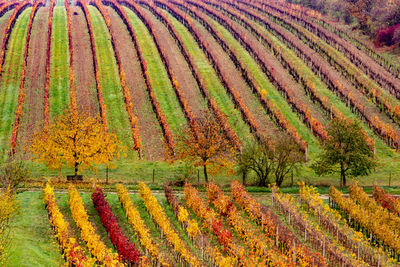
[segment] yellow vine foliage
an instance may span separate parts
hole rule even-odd
[[[19,206],[19,201],[16,200],[16,195],[8,188],[5,190],[0,192],[0,266],[6,261],[8,255],[9,241],[9,233],[10,227],[9,222],[12,217],[17,213]]]
[[[127,190],[122,184],[117,184],[116,186],[119,199],[122,205],[128,219],[135,232],[138,237],[141,244],[150,254],[153,258],[157,259],[161,266],[169,266],[166,256],[161,253],[160,249],[157,245],[153,240],[150,233],[150,229],[146,225],[145,221],[141,217],[139,211],[135,208]]]
[[[106,246],[97,233],[91,222],[89,221],[89,217],[86,211],[79,193],[72,184],[69,188],[69,204],[72,215],[73,218],[80,230],[81,238],[85,241],[88,248],[91,253],[98,261],[102,263],[106,266],[123,266],[124,264],[119,261],[118,254],[112,252],[112,250]]]
[[[68,109],[46,128],[34,134],[34,138],[29,150],[35,155],[37,160],[46,164],[53,169],[58,169],[65,164],[76,169],[76,173],[85,169],[90,168],[96,170],[95,165],[102,164],[107,164],[114,158],[119,158],[122,149],[115,134],[106,131],[99,117],[93,117],[84,112],[77,113],[70,109]]]
[[[149,212],[153,217],[158,226],[159,226],[165,235],[167,240],[171,244],[175,251],[179,253],[186,262],[190,264],[190,266],[200,266],[200,263],[196,257],[191,253],[182,240],[177,232],[173,229],[167,216],[155,197],[151,193],[151,191],[142,181],[139,185],[139,192],[140,196],[143,200],[146,207]]]
[[[44,202],[48,211],[49,215],[50,223],[53,228],[55,232],[55,236],[58,240],[62,251],[65,258],[68,264],[74,266],[85,267],[94,266],[96,259],[86,257],[81,246],[79,244],[76,239],[71,236],[68,231],[69,225],[65,220],[56,203],[53,188],[49,183],[46,183],[44,190],[43,188],[44,196]]]

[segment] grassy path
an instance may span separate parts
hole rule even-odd
[[[67,21],[65,7],[55,6],[53,13],[53,20],[51,44],[50,73],[50,90],[49,92],[50,118],[53,118],[63,112],[69,105],[70,100],[69,87],[69,53],[68,42]]]
[[[145,60],[146,60],[151,83],[156,97],[171,129],[173,135],[179,134],[181,129],[187,125],[187,122],[171,84],[166,71],[150,34],[144,24],[132,10],[124,7],[132,25],[136,32],[137,38]]]
[[[18,198],[20,201],[20,212],[15,218],[12,224],[13,231],[11,237],[11,245],[10,256],[5,266],[60,266],[64,265],[64,260],[58,248],[57,242],[54,236],[54,232],[50,227],[47,212],[44,205],[41,192],[26,192],[19,194]]]
[[[301,119],[288,103],[279,91],[275,87],[264,73],[261,68],[253,58],[232,35],[232,34],[221,25],[211,19],[206,20],[213,28],[216,32],[220,33],[221,38],[233,48],[236,52],[240,61],[244,64],[257,82],[258,84],[262,85],[262,89],[267,91],[268,98],[282,113],[295,128],[302,137],[308,144],[309,148],[309,155],[311,156],[319,151],[319,147],[318,140],[304,124]],[[322,123],[326,122],[323,120],[321,121],[320,115],[318,119]],[[199,24],[196,20],[195,24]]]
[[[194,62],[200,71],[202,79],[203,79],[211,96],[214,97],[221,111],[226,115],[231,126],[241,140],[245,140],[250,137],[249,127],[244,122],[238,109],[237,110],[231,98],[226,91],[204,53],[199,47],[194,39],[183,24],[177,21],[172,15],[168,14],[169,19],[174,26],[178,34],[180,34],[181,38],[189,52],[193,57]]]
[[[115,59],[113,49],[108,31],[102,16],[96,8],[92,6],[87,6],[91,17],[97,57],[99,69],[100,83],[102,89],[104,101],[106,108],[106,114],[110,129],[116,131],[118,137],[121,142],[129,148],[133,147],[133,142],[130,124],[129,122],[128,115],[125,109],[125,105],[122,90],[120,83],[118,70]]]
[[[23,58],[26,41],[27,28],[31,11],[31,8],[27,8],[18,18],[15,24],[9,39],[7,52],[5,57],[5,61],[1,78],[0,97],[0,158],[3,159],[6,157],[9,148],[12,128],[14,122],[16,107],[17,109],[20,76],[23,62]]]

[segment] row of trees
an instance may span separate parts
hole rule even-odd
[[[299,145],[286,135],[281,134],[273,140],[269,139],[248,142],[239,153],[234,143],[225,136],[223,129],[210,111],[203,111],[201,115],[196,118],[196,136],[190,128],[184,129],[178,137],[174,155],[170,155],[170,162],[183,161],[197,167],[203,167],[205,181],[208,182],[208,172],[214,173],[223,170],[232,171],[233,167],[237,165],[237,172],[242,175],[244,184],[248,174],[254,172],[258,179],[258,185],[265,186],[271,183],[275,183],[279,186],[283,184],[284,179],[307,160]],[[93,168],[99,164],[109,164],[115,157],[119,157],[123,148],[117,139],[116,135],[105,130],[99,117],[92,117],[85,113],[77,113],[68,109],[64,114],[59,117],[48,127],[36,133],[30,149],[38,161],[46,163],[50,168],[59,168],[65,164],[74,168],[75,176],[87,168]],[[322,145],[323,151],[312,165],[316,173],[320,175],[338,172],[341,178],[341,185],[346,186],[346,176],[368,175],[376,165],[376,161],[374,153],[367,141],[359,123],[343,119],[333,119],[327,129],[329,136]],[[270,180],[273,174],[274,181]]]

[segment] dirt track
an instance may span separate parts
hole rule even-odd
[[[122,66],[125,72],[127,85],[129,87],[135,114],[138,118],[139,128],[144,150],[144,155],[147,160],[158,160],[164,157],[163,135],[159,124],[153,111],[146,88],[141,69],[134,45],[125,24],[115,11],[111,8],[107,7],[110,16],[112,29],[115,32],[116,46],[120,54]]]
[[[42,127],[44,118],[44,96],[46,76],[46,43],[48,36],[47,32],[48,28],[49,7],[43,7],[38,10],[33,22],[32,32],[29,44],[29,49],[27,61],[27,69],[24,90],[25,96],[22,116],[17,143],[17,151],[24,155],[24,158],[27,157],[27,152],[25,148],[30,141],[34,132],[38,130]]]

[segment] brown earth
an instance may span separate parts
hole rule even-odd
[[[363,95],[361,91],[355,88],[349,80],[348,80],[334,68],[319,54],[314,51],[307,45],[306,45],[292,33],[280,26],[276,24],[273,26],[280,31],[292,41],[297,44],[296,46],[301,48],[304,53],[310,57],[315,64],[321,68],[321,73],[328,73],[332,79],[340,82],[347,93],[346,94],[350,93],[355,96],[355,99],[363,104],[365,112],[368,116],[372,117],[377,116],[382,121],[390,125],[399,133],[399,126],[396,124],[382,112],[368,99]],[[262,18],[270,23],[274,23],[270,20],[265,16]],[[262,14],[259,15],[262,16]]]
[[[72,41],[73,51],[73,66],[76,88],[77,102],[79,110],[84,110],[93,115],[98,114],[99,110],[96,88],[92,54],[90,44],[90,39],[86,22],[84,15],[80,7],[75,6],[71,6]]]
[[[210,52],[216,60],[221,72],[224,77],[228,77],[227,82],[228,86],[237,91],[246,106],[256,121],[262,133],[268,136],[276,134],[277,129],[266,113],[264,109],[243,78],[240,72],[235,66],[233,62],[229,57],[229,56],[207,31],[206,29],[195,21],[193,21],[195,26],[199,31],[199,37],[202,41],[207,43]]]
[[[145,158],[148,160],[159,160],[164,158],[164,139],[162,131],[151,105],[150,100],[142,74],[139,59],[138,59],[134,45],[126,26],[117,13],[111,8],[107,6],[111,21],[111,26],[115,35],[116,47],[120,53],[121,63],[126,75],[127,86],[129,87],[135,114],[138,118],[138,123],[144,151]]]
[[[31,35],[29,43],[29,48],[25,81],[24,88],[25,97],[23,107],[23,112],[18,132],[17,145],[17,152],[24,153],[23,157],[27,157],[27,152],[25,149],[30,142],[34,132],[38,131],[43,126],[44,114],[44,97],[46,74],[46,43],[48,36],[47,32],[48,28],[49,7],[42,7],[37,12],[33,22]]]
[[[305,93],[302,87],[293,79],[289,73],[274,56],[271,51],[266,48],[262,43],[255,39],[253,35],[237,23],[232,21],[221,13],[216,10],[213,10],[220,15],[225,17],[238,32],[242,34],[248,42],[255,53],[259,56],[262,61],[272,72],[274,76],[279,81],[293,92],[294,96],[298,99],[299,102],[305,104],[310,111],[312,116],[324,125],[325,118],[322,112],[317,108],[315,106]],[[207,16],[207,21],[213,26],[213,21]]]
[[[152,23],[152,27],[158,39],[160,46],[165,53],[163,54],[170,63],[172,71],[182,90],[192,110],[195,114],[199,114],[200,111],[207,108],[205,101],[202,96],[199,89],[196,81],[193,76],[187,63],[175,41],[171,35],[166,27],[146,8],[141,7],[141,9],[148,19],[150,19]]]
[[[2,44],[5,33],[5,31],[7,24],[8,21],[13,12],[13,10],[11,10],[7,12],[2,16],[1,15],[0,22],[0,44]]]

